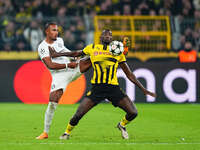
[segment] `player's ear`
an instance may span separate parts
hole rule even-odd
[[[49,31],[49,29],[48,27],[45,31],[45,35],[48,35]]]
[[[49,32],[48,29],[48,27],[45,31],[45,35],[46,34]]]

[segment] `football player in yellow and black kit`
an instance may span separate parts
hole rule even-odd
[[[92,108],[103,100],[107,99],[116,107],[118,107],[125,111],[126,113],[125,117],[119,122],[117,126],[121,132],[123,138],[128,139],[129,137],[127,132],[125,126],[137,116],[137,110],[135,106],[130,99],[120,88],[118,82],[117,75],[117,71],[118,65],[120,66],[130,81],[135,84],[143,91],[145,95],[150,95],[154,97],[157,95],[149,91],[144,88],[141,83],[137,80],[135,76],[131,71],[126,62],[126,59],[124,54],[117,56],[113,56],[109,51],[109,45],[112,40],[112,31],[108,30],[103,30],[101,36],[100,35],[101,44],[93,44],[86,46],[83,50],[79,51],[62,53],[58,53],[53,57],[64,56],[72,56],[76,57],[84,55],[90,55],[90,61],[87,60],[79,63],[80,69],[84,66],[91,67],[87,63],[92,63],[93,70],[94,70],[92,79],[91,80],[92,87],[91,89],[81,103],[76,112],[68,124],[65,133],[59,139],[69,139],[70,134],[72,129],[76,126],[81,118]]]

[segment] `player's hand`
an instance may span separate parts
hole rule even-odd
[[[68,68],[75,68],[79,65],[78,64],[77,62],[71,62],[69,63],[68,64]]]
[[[130,47],[130,39],[128,37],[124,37],[123,39],[123,43],[124,47]]]
[[[48,46],[48,47],[50,54],[50,55],[52,58],[59,57],[59,55],[55,50],[53,47]]]
[[[80,57],[70,57],[70,61],[73,62],[79,62],[80,61]]]
[[[154,93],[147,90],[145,90],[144,93],[145,95],[149,95],[153,97],[154,97],[158,96]]]
[[[128,37],[124,37],[123,40],[124,51],[123,54],[126,55],[128,54],[128,52],[130,45],[130,41]]]

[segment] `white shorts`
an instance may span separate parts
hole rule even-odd
[[[71,68],[65,69],[58,71],[54,71],[56,72],[51,73],[52,77],[51,89],[50,92],[51,92],[55,91],[59,89],[63,89],[63,93],[66,89],[67,85],[71,82],[75,80],[83,74],[80,71],[79,64],[76,68],[72,69]]]

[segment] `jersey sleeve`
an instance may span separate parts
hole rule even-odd
[[[126,60],[126,58],[124,54],[121,54],[120,56],[119,63],[127,61]]]
[[[38,53],[41,59],[43,59],[45,57],[50,57],[48,48],[45,46],[40,45],[38,48]]]
[[[91,44],[87,46],[83,49],[84,54],[87,55],[91,55],[92,49],[92,45],[94,44]]]

